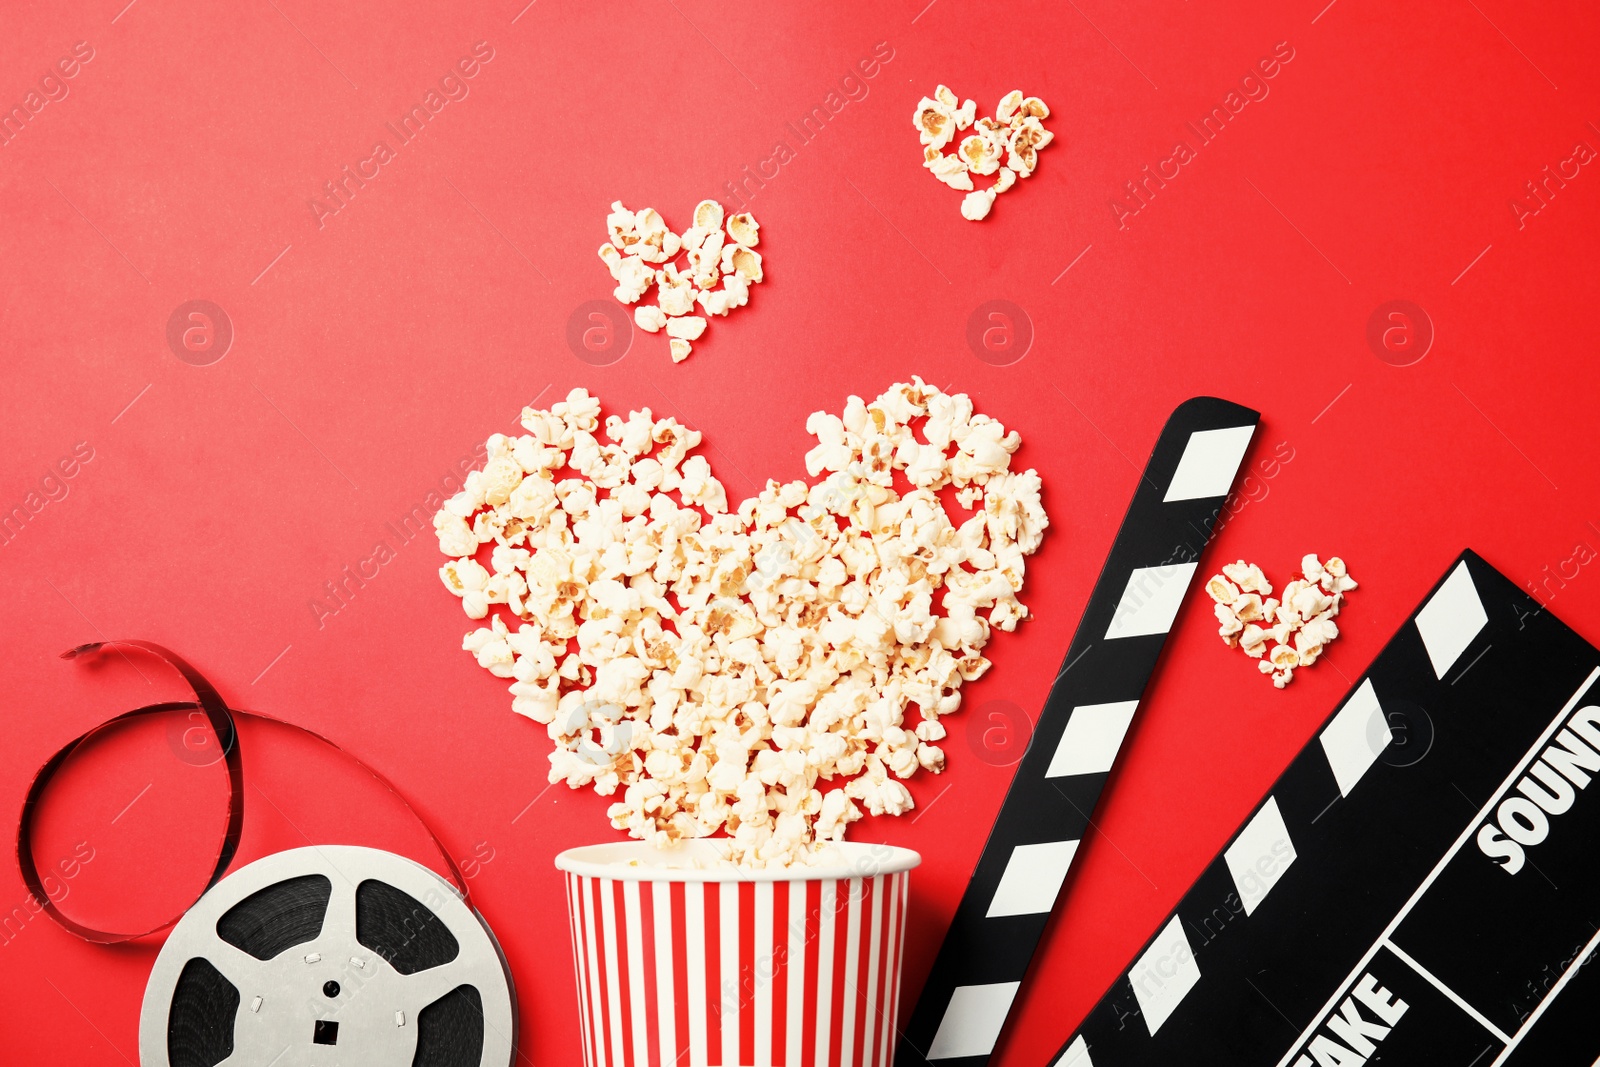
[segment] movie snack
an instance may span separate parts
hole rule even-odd
[[[1011,190],[1017,179],[1031,176],[1038,163],[1037,153],[1053,140],[1055,135],[1043,127],[1042,122],[1051,112],[1038,97],[1024,97],[1019,89],[1006,94],[1000,101],[993,117],[975,118],[976,104],[972,99],[958,106],[958,96],[947,87],[939,84],[933,97],[923,97],[912,119],[923,147],[923,166],[951,188],[967,193],[961,205],[962,216],[975,222],[987,216],[997,196]],[[956,134],[971,128],[975,131],[958,142],[955,153],[944,152],[955,140]],[[973,176],[994,177],[994,182],[981,190],[974,186]]]
[[[1225,566],[1206,583],[1206,591],[1216,603],[1214,608],[1223,642],[1258,660],[1261,673],[1271,675],[1274,686],[1281,689],[1293,680],[1295,669],[1310,666],[1340,633],[1333,619],[1339,614],[1345,592],[1358,587],[1341,558],[1332,556],[1323,564],[1314,553],[1302,557],[1302,577],[1287,584],[1280,598],[1272,598],[1272,587],[1259,567],[1241,560]]]
[[[805,425],[818,442],[805,457],[813,482],[774,482],[730,513],[724,488],[695,450],[701,433],[643,410],[603,421],[599,401],[580,388],[548,410],[524,410],[522,437],[491,436],[486,463],[434,519],[442,551],[451,558],[439,572],[470,618],[491,620],[462,644],[497,677],[512,679],[513,710],[547,725],[552,741],[550,779],[620,797],[608,812],[614,826],[660,846],[725,833],[737,861],[759,865],[800,862],[865,812],[902,814],[914,805],[902,779],[945,767],[940,718],[959,708],[961,686],[989,669],[982,652],[994,629],[1010,631],[1029,613],[1019,599],[1027,556],[1037,550],[1047,524],[1036,471],[1011,469],[1020,436],[974,410],[966,394],[948,395],[917,380],[893,386],[870,404],[852,395],[840,416],[817,411]],[[948,487],[967,516],[950,514],[938,493]]]
[[[673,362],[685,360],[708,324],[705,317],[690,314],[698,303],[704,315],[724,316],[748,302],[750,286],[763,280],[762,256],[754,250],[759,242],[759,225],[748,211],[726,217],[720,203],[707,199],[695,207],[692,226],[680,235],[668,229],[660,213],[651,207],[632,213],[618,200],[607,217],[609,243],[599,247],[598,254],[618,284],[613,293],[624,304],[638,303],[653,284],[657,287],[657,305],[639,304],[634,313],[635,326],[647,332],[666,331]]]

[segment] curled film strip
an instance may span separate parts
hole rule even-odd
[[[240,716],[293,725],[271,716],[231,709],[207,680],[181,657],[149,641],[111,641],[73,648],[63,658],[90,659],[110,646],[132,649],[161,658],[187,681],[196,698],[139,707],[103,723],[63,746],[38,770],[26,795],[16,843],[19,868],[34,897],[57,924],[87,941],[106,944],[128,941],[172,928],[147,983],[140,1024],[141,1062],[149,1067],[233,1067],[245,1064],[335,1062],[418,1067],[507,1067],[514,1052],[516,1017],[511,977],[493,934],[467,899],[465,884],[442,841],[417,817],[455,883],[411,860],[382,850],[343,845],[316,846],[275,853],[223,877],[238,847],[243,821],[244,776],[236,720]],[[33,812],[56,773],[72,754],[115,724],[141,716],[177,713],[202,715],[224,760],[229,788],[212,872],[197,899],[182,915],[136,931],[89,927],[61,911],[41,884],[31,842]],[[382,775],[344,753],[394,794],[415,818],[415,811]],[[296,727],[342,753],[324,736]]]
[[[1590,784],[1600,773],[1600,652],[1474,553],[1465,552],[1400,629],[1060,1052],[1051,1067],[1128,1067],[1181,1062],[1209,1067],[1346,1067],[1359,1064],[1538,1067],[1594,1063],[1600,1044],[1592,1013],[1600,992],[1600,967],[1591,966],[1600,940],[1600,788]]]
[[[1007,1019],[1097,801],[1220,512],[1253,437],[1259,413],[1216,398],[1194,398],[1175,409],[1155,445],[1009,791],[899,1045],[898,1067],[935,1063],[972,1067],[987,1063]]]

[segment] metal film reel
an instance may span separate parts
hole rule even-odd
[[[300,848],[268,856],[231,873],[203,896],[176,925],[157,958],[146,988],[140,1020],[140,1057],[143,1067],[509,1067],[515,1043],[515,991],[493,932],[450,883],[416,862],[386,851],[356,846],[331,845]]]

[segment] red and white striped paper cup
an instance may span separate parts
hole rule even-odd
[[[889,1067],[893,1057],[909,871],[921,862],[917,852],[885,845],[844,842],[831,847],[824,863],[776,870],[738,870],[715,866],[723,843],[701,839],[666,854],[643,842],[631,841],[569,849],[555,858],[566,876],[587,1067]]]

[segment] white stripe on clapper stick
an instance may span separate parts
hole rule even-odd
[[[1175,915],[1136,962],[1127,975],[1151,1037],[1171,1015],[1185,996],[1198,982],[1201,976],[1180,917]]]
[[[929,1060],[949,1059],[989,1054],[993,1049],[1021,983],[1014,981],[979,985],[959,985],[953,993],[927,1056]]]
[[[1225,496],[1230,490],[1235,475],[1253,437],[1256,427],[1254,423],[1241,426],[1197,431],[1191,434],[1174,475],[1163,498],[1164,503],[1186,500]]]
[[[1105,636],[1109,639],[1165,634],[1169,631],[1197,568],[1197,562],[1192,562],[1136,568],[1130,574]]]
[[[1369,676],[1360,685],[1319,735],[1319,740],[1342,797],[1348,797],[1360,780],[1391,742],[1393,733]]]
[[[1052,1067],[1094,1067],[1087,1050],[1087,1046],[1084,1037],[1080,1034],[1071,1043],[1060,1058]]]
[[[1464,559],[1456,567],[1425,606],[1416,615],[1416,625],[1437,676],[1441,680],[1487,623],[1487,614]]]
[[[1059,743],[1045,774],[1046,778],[1108,772],[1113,764],[1138,705],[1137,699],[1097,704],[1080,705],[1073,708]]]
[[[1052,908],[1079,844],[1077,840],[1018,845],[1013,848],[986,913],[986,918],[1049,912]]]

